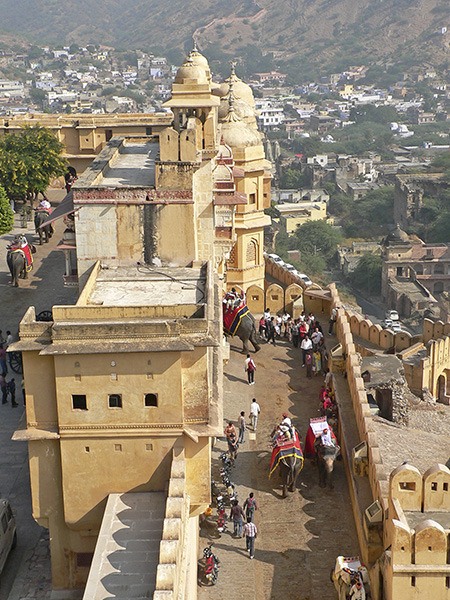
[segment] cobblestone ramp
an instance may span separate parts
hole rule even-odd
[[[243,366],[245,357],[237,346],[232,349],[229,361],[225,368],[224,385],[224,418],[236,422],[241,410],[248,416],[251,400],[254,396],[262,407],[256,435],[246,432],[245,444],[241,445],[232,475],[242,502],[251,490],[255,493],[259,506],[255,514],[255,521],[259,531],[254,560],[250,560],[245,548],[245,540],[231,537],[233,523],[228,523],[228,531],[217,539],[212,529],[201,531],[199,555],[209,538],[213,538],[215,552],[221,561],[218,583],[212,588],[199,588],[198,600],[229,600],[231,593],[247,600],[336,600],[337,594],[330,580],[330,572],[339,554],[349,555],[360,554],[344,468],[342,461],[336,464],[333,490],[319,488],[317,468],[308,459],[297,481],[297,490],[282,499],[277,473],[269,481],[268,476],[270,456],[269,435],[284,411],[288,411],[304,440],[310,418],[318,415],[319,390],[323,382],[323,375],[307,378],[306,369],[302,368],[301,352],[283,339],[279,339],[276,346],[263,344],[261,350],[254,357],[257,367],[254,386],[247,385]],[[220,481],[218,469],[220,451],[226,449],[225,439],[220,439],[213,451],[213,477]],[[336,343],[335,338],[327,338],[327,344],[330,348]]]
[[[166,501],[165,493],[153,492],[151,493],[136,493],[110,494],[105,511],[83,600],[104,600],[112,598],[116,600],[141,600],[151,598],[155,589],[156,573],[159,557],[159,548],[162,535]]]

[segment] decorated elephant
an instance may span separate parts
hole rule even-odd
[[[49,218],[50,214],[48,211],[41,209],[35,211],[34,221],[36,233],[39,237],[39,242],[41,246],[43,242],[47,243],[53,234],[53,229],[52,224],[44,225]]]
[[[243,353],[247,354],[249,351],[248,344],[249,340],[253,347],[255,352],[259,352],[260,348],[258,341],[255,320],[244,301],[240,301],[237,306],[229,302],[228,293],[223,302],[223,322],[224,332],[228,337],[236,336],[240,338],[243,343]]]
[[[269,478],[278,468],[282,483],[282,495],[284,499],[287,495],[287,491],[294,492],[297,478],[303,467],[304,458],[299,436],[296,429],[294,439],[277,443],[276,441],[273,446],[271,458]],[[276,427],[271,434],[271,439],[275,435]]]
[[[33,262],[32,255],[36,250],[34,246],[29,244],[25,236],[16,236],[14,242],[8,247],[7,258],[7,262],[11,275],[11,283],[16,287],[18,287],[18,279],[21,278],[26,279],[28,275],[28,272],[32,270]]]
[[[331,572],[331,579],[338,594],[339,600],[350,600],[364,598],[367,600],[371,599],[370,580],[367,568],[362,564],[358,556],[349,557],[341,556],[337,556],[335,567]]]
[[[320,487],[324,487],[328,486],[332,490],[334,486],[333,481],[333,476],[334,464],[340,453],[340,448],[337,443],[327,444],[323,443],[322,437],[318,437],[314,444],[316,450],[318,470],[319,470],[319,483]]]

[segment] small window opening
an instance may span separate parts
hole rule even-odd
[[[80,410],[87,410],[87,399],[86,395],[82,394],[75,394],[77,395],[72,395],[72,403],[73,409]]]
[[[448,491],[448,483],[444,482],[446,483],[443,483],[443,491],[446,492]]]
[[[76,553],[76,559],[77,567],[85,567],[89,568],[91,565],[93,557],[93,553]]]
[[[147,393],[149,394],[145,394],[145,398],[144,399],[146,408],[147,407],[157,407],[158,405],[158,395],[153,393]]]
[[[411,576],[411,586],[414,587],[416,586],[416,578],[415,576]]]
[[[120,444],[115,444],[114,447],[115,451],[120,452],[122,451],[122,445]]]
[[[433,491],[437,491],[438,487],[438,486],[437,482],[432,482],[431,485],[431,490]]]
[[[416,490],[416,486],[415,482],[403,482],[405,481],[401,482],[400,481],[399,486],[400,490],[409,491],[414,491]]]
[[[111,394],[108,396],[109,400],[109,407],[112,408],[122,408],[122,395],[120,394]]]

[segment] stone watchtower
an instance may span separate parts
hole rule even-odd
[[[405,464],[391,472],[389,488],[389,507],[388,518],[385,529],[386,565],[384,572],[384,590],[386,600],[450,600],[450,565],[449,561],[450,509],[450,471],[446,466],[438,464],[427,470],[423,475],[413,466]]]

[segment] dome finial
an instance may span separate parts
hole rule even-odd
[[[193,52],[198,52],[197,41],[195,37],[193,35]]]
[[[235,99],[233,89],[233,82],[231,81],[229,85],[229,100],[228,98],[229,104],[229,111],[230,113],[234,113],[234,103]]]
[[[236,68],[237,62],[234,58],[230,63],[231,69],[231,75],[234,76],[236,75]]]

